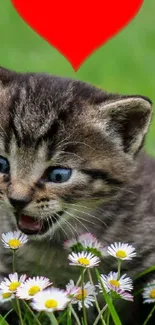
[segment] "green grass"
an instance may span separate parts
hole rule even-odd
[[[0,40],[1,44],[0,55],[0,65],[12,69],[19,71],[44,71],[55,74],[65,76],[76,78],[102,87],[106,90],[112,92],[117,92],[127,94],[140,94],[150,97],[155,103],[155,24],[154,20],[155,4],[155,0],[145,0],[144,4],[136,18],[118,35],[94,53],[81,67],[76,74],[67,60],[56,50],[29,28],[17,14],[11,4],[10,0],[0,0]],[[155,148],[154,144],[155,134],[155,120],[154,118],[147,140],[147,149],[151,154],[155,155]]]

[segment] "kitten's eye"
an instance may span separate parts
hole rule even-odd
[[[0,173],[9,173],[9,168],[10,170],[9,166],[9,163],[7,159],[2,157],[1,155],[0,157]]]
[[[48,181],[56,183],[62,183],[67,181],[71,176],[71,169],[66,168],[62,168],[58,167],[59,168],[49,168],[47,175]]]

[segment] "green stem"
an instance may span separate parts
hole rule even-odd
[[[82,305],[83,313],[84,325],[89,325],[87,323],[87,319],[86,310],[84,302],[84,271],[86,271],[82,269],[81,272],[81,279],[82,293]]]
[[[144,325],[146,325],[151,317],[152,317],[152,315],[155,310],[155,305],[154,305],[151,311],[146,319],[143,324]]]
[[[55,313],[46,313],[50,320],[52,325],[58,325],[57,319],[56,318],[54,314]]]
[[[15,264],[15,250],[13,250],[13,261],[12,262],[13,272],[14,274],[16,269]]]
[[[67,310],[65,310],[62,315],[61,314],[58,318],[58,324],[62,323],[63,319],[65,318],[67,314]]]
[[[77,323],[77,325],[81,325],[80,321],[75,311],[72,306],[70,306],[71,312],[73,315]]]
[[[97,324],[99,321],[105,310],[107,309],[108,305],[106,304],[102,309],[98,315],[94,323],[93,324],[93,325],[97,325]],[[103,318],[103,324],[106,325],[106,323]]]
[[[30,313],[34,318],[36,322],[38,325],[42,325],[36,316],[27,303],[23,300],[22,299],[23,303]],[[23,325],[24,325],[24,324],[23,323]]]
[[[39,318],[37,319],[41,318],[43,311],[42,311],[41,312],[40,311],[36,317]]]
[[[76,288],[80,283],[82,278],[81,275],[80,275],[76,283]],[[86,269],[84,269],[83,272],[84,275],[86,270]]]
[[[95,304],[99,314],[100,314],[102,324],[105,325],[105,322],[102,315],[98,302],[95,293],[94,296]],[[93,279],[92,278],[90,269],[88,269],[88,274],[90,282],[94,287]]]
[[[71,325],[71,310],[68,306],[67,315],[67,325]]]
[[[117,280],[121,279],[120,278],[121,270],[121,260],[118,260],[118,273]]]
[[[109,325],[110,317],[110,311],[108,309],[107,318],[107,325]]]
[[[16,298],[16,302],[18,314],[20,320],[20,324],[23,325],[24,325],[23,318],[22,320],[22,315],[19,302],[18,298]]]

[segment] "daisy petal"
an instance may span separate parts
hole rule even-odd
[[[118,259],[123,260],[130,260],[134,257],[136,256],[135,248],[131,245],[130,245],[126,243],[116,242],[107,247],[107,253],[112,256],[113,256]]]
[[[111,272],[107,275],[105,275],[101,274],[100,278],[105,289],[108,293],[111,289],[111,287],[115,289],[116,288],[118,288],[125,291],[131,291],[133,288],[132,280],[128,277],[126,277],[126,274],[122,275],[118,280],[118,273],[116,272]],[[101,292],[102,292],[102,287],[100,283],[96,286],[98,286]]]
[[[100,259],[96,256],[90,253],[86,252],[77,253],[77,254],[73,252],[71,253],[73,254],[69,254],[68,259],[72,262],[68,264],[75,266],[79,266],[87,268],[92,268],[96,266],[98,266],[98,265],[100,261]]]
[[[8,275],[8,278],[5,277],[3,281],[0,284],[0,289],[4,291],[5,292],[16,292],[17,288],[21,286],[20,285],[26,280],[26,275],[23,275],[19,277],[16,271],[15,273],[11,274]]]
[[[29,300],[33,298],[37,293],[43,290],[52,284],[49,279],[45,277],[41,277],[37,276],[37,277],[30,278],[28,279],[23,283],[21,285],[17,290],[16,294],[19,299],[24,299]]]
[[[2,236],[2,242],[5,248],[9,248],[10,249],[15,250],[23,246],[28,240],[28,239],[27,235],[26,235],[19,231],[12,231],[14,232],[3,233]]]
[[[151,280],[153,281],[148,283],[146,288],[144,288],[143,292],[142,296],[143,294],[144,303],[155,303],[155,280]]]
[[[45,291],[40,292],[35,295],[31,304],[32,308],[38,311],[42,311],[51,312],[58,310],[62,310],[65,309],[70,300],[67,296],[65,291],[53,287],[51,288],[43,290]]]
[[[93,303],[95,300],[95,295],[97,294],[95,290],[95,286],[93,286],[90,282],[84,283],[84,286],[83,295],[82,294],[82,288],[74,285],[74,281],[72,280],[71,279],[69,283],[66,287],[67,292],[67,296],[71,299],[71,304],[77,304],[79,310],[82,309],[82,296],[83,296],[84,299],[84,304],[86,308],[88,308],[93,305]]]

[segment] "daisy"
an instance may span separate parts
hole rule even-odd
[[[11,300],[15,298],[14,294],[11,292],[5,292],[2,290],[0,290],[0,304],[2,304]]]
[[[71,249],[78,244],[78,240],[75,238],[71,238],[73,239],[67,240],[64,242],[64,248],[67,249]]]
[[[53,283],[50,283],[49,279],[45,277],[41,277],[37,276],[37,277],[30,278],[25,281],[25,282],[21,284],[19,288],[17,288],[17,290],[16,294],[19,299],[24,299],[29,300],[33,298],[37,293],[43,290],[52,284]]]
[[[77,239],[74,238],[70,240],[67,240],[64,244],[64,248],[69,249],[70,249],[74,252],[80,252],[85,251],[90,252],[95,255],[99,257],[102,257],[100,256],[105,255],[106,252],[103,246],[97,239],[93,234],[89,233],[83,233],[77,237]]]
[[[98,266],[98,265],[100,261],[100,259],[93,254],[86,252],[77,253],[77,254],[73,252],[70,255],[69,253],[68,259],[72,262],[68,264],[76,266],[81,266],[87,268],[93,268],[94,266]]]
[[[131,293],[130,295],[130,293],[123,290],[117,287],[115,287],[111,286],[111,290],[110,291],[113,298],[117,299],[121,299],[131,301],[133,301],[133,297]]]
[[[126,243],[122,243],[118,242],[120,243],[115,242],[115,243],[110,245],[110,246],[107,247],[107,253],[113,256],[118,259],[123,260],[130,260],[134,257],[136,256],[135,248],[133,246]]]
[[[9,248],[13,250],[15,250],[24,245],[28,240],[28,239],[27,235],[26,235],[19,231],[12,231],[14,232],[3,233],[2,236],[2,241],[5,248]]]
[[[69,280],[71,281],[66,285],[67,296],[71,299],[78,293],[79,287],[75,285],[73,280]]]
[[[61,290],[57,288],[51,287],[53,288],[45,289],[44,291],[40,292],[34,296],[33,300],[31,304],[32,308],[36,310],[37,311],[41,311],[52,312],[56,310],[62,310],[66,307],[70,300],[67,296],[65,291]]]
[[[79,242],[85,247],[93,247],[93,244],[98,242],[97,238],[92,234],[90,233],[84,233],[78,236],[78,242]]]
[[[98,242],[98,240],[93,234],[89,233],[83,233],[85,234],[81,234],[78,238],[78,242],[88,251],[94,254],[95,255],[100,256],[105,255],[105,251],[103,246],[99,240]]]
[[[7,279],[6,276],[3,281],[0,284],[0,289],[1,289],[5,292],[16,292],[17,288],[20,287],[21,284],[25,281],[26,277],[26,275],[19,276],[21,277],[19,278],[17,273],[16,272],[13,274],[9,274]]]
[[[74,281],[72,280],[70,280],[70,281],[66,287],[67,292],[67,296],[71,299],[71,304],[78,304],[78,308],[79,310],[82,309],[82,288],[74,285]],[[95,288],[90,282],[87,282],[84,286],[83,294],[84,302],[85,307],[88,308],[93,305],[93,303],[95,300],[94,296],[96,295]]]
[[[106,291],[109,292],[111,287],[116,288],[120,288],[122,290],[126,291],[131,291],[133,289],[132,280],[128,277],[126,277],[126,274],[122,275],[118,281],[118,273],[116,272],[111,272],[107,275],[101,275],[100,278]],[[97,285],[101,291],[102,293],[102,287],[100,283]]]
[[[155,281],[153,280],[152,282],[148,283],[146,288],[144,288],[143,295],[142,293],[144,299],[144,303],[154,303],[155,301]]]

